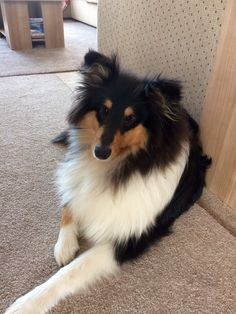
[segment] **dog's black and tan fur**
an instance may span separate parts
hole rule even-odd
[[[201,195],[205,182],[205,172],[211,161],[202,151],[198,136],[198,125],[180,104],[181,98],[181,84],[177,81],[164,79],[159,76],[152,78],[140,78],[120,70],[115,56],[107,57],[94,51],[86,53],[80,72],[82,78],[74,105],[68,116],[70,130],[59,135],[54,141],[70,143],[67,156],[58,173],[58,184],[62,199],[63,211],[60,234],[55,250],[55,257],[59,265],[67,264],[71,260],[78,249],[77,236],[84,236],[92,242],[92,249],[78,257],[55,275],[50,280],[19,299],[10,307],[7,313],[44,313],[60,299],[71,293],[79,292],[99,278],[115,272],[119,264],[140,255],[154,242],[162,236],[168,234],[170,227],[179,216],[190,208]],[[73,275],[78,277],[74,283]],[[133,202],[136,207],[131,209]]]

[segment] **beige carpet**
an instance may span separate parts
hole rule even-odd
[[[55,49],[36,48],[25,51],[14,51],[8,48],[5,38],[0,38],[0,77],[27,74],[47,73],[68,71],[77,70],[82,60],[83,56],[88,50],[90,48],[96,49],[96,29],[92,27],[73,20],[64,20],[65,48]]]
[[[236,210],[231,208],[225,203],[219,199],[212,193],[209,191],[205,190],[201,198],[198,202],[199,205],[205,209],[223,226],[235,237],[236,237]]]
[[[58,269],[53,258],[53,247],[57,237],[60,213],[57,209],[57,202],[53,181],[53,176],[57,163],[64,155],[64,149],[50,145],[49,139],[64,127],[64,115],[70,105],[71,90],[59,76],[53,74],[3,78],[0,79],[0,103],[0,130],[1,138],[0,171],[1,217],[0,240],[0,314],[18,296],[28,291],[36,285],[44,281]],[[71,313],[94,314],[100,313],[113,314],[133,313],[137,314],[172,313],[176,314],[201,313],[215,314],[228,313],[236,313],[236,239],[231,234],[200,206],[195,205],[188,214],[182,216],[174,226],[174,233],[157,244],[144,256],[135,262],[124,265],[121,274],[117,277],[101,284],[83,296],[74,296],[61,303],[52,313],[67,314]]]

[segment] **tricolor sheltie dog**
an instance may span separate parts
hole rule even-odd
[[[45,313],[67,295],[78,293],[104,278],[117,272],[122,263],[137,257],[159,238],[167,234],[170,227],[179,216],[190,208],[201,195],[205,180],[205,174],[211,160],[202,154],[202,149],[198,137],[198,125],[181,106],[181,86],[179,81],[164,79],[159,76],[152,78],[140,78],[120,70],[115,55],[109,58],[94,51],[89,51],[85,56],[80,72],[81,81],[78,87],[76,100],[68,118],[70,127],[68,140],[69,144],[68,152],[57,173],[57,182],[62,204],[62,214],[60,231],[54,252],[55,258],[59,266],[64,266],[46,282],[19,298],[5,313],[32,314]],[[79,237],[88,239],[91,248],[74,259],[79,249]]]

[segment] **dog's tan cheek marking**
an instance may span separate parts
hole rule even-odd
[[[128,131],[122,136],[121,145],[122,148],[128,147],[132,149],[135,149],[144,148],[147,142],[148,138],[148,134],[146,128],[142,125],[141,124],[136,127],[135,128]]]
[[[139,125],[133,129],[128,131],[122,135],[120,132],[117,132],[114,138],[112,146],[112,150],[114,155],[118,155],[128,150],[131,150],[134,154],[139,148],[144,148],[148,140],[148,135],[147,131],[145,127],[141,125]]]
[[[97,129],[95,136],[95,140],[97,144],[100,144],[100,140],[102,135],[104,131],[104,129],[105,128],[101,127]]]
[[[96,117],[96,112],[94,111],[90,111],[92,112],[87,113],[79,123],[79,127],[82,128],[91,130],[96,131],[98,130],[99,126],[99,124]]]
[[[83,145],[91,145],[94,141],[96,137],[96,134],[99,128],[99,124],[97,120],[96,113],[95,111],[90,111],[92,112],[87,113],[80,122],[79,121],[78,127],[81,128],[80,133],[80,144]]]
[[[148,134],[146,128],[140,124],[133,129],[128,131],[122,136],[121,147],[124,148],[130,148],[133,153],[140,149],[140,148],[144,148],[147,142],[148,138]]]
[[[111,109],[112,107],[112,101],[110,99],[106,99],[104,103],[104,105],[107,109]]]
[[[71,214],[68,208],[68,207],[65,206],[62,211],[62,213],[60,227],[64,227],[73,222],[73,219]]]
[[[127,117],[134,114],[134,112],[133,108],[129,106],[129,107],[126,108],[124,112],[124,116]]]

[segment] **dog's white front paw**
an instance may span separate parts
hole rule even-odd
[[[65,265],[73,259],[76,253],[79,249],[79,245],[77,237],[75,233],[71,230],[66,228],[62,228],[60,231],[58,239],[54,249],[54,256],[56,261],[59,266],[63,266]]]
[[[37,310],[28,306],[24,306],[24,304],[19,304],[17,301],[11,305],[6,311],[5,314],[30,314],[37,313]]]
[[[41,314],[45,312],[41,311],[39,306],[34,304],[29,300],[27,300],[26,296],[24,296],[19,298],[6,310],[5,314]]]

